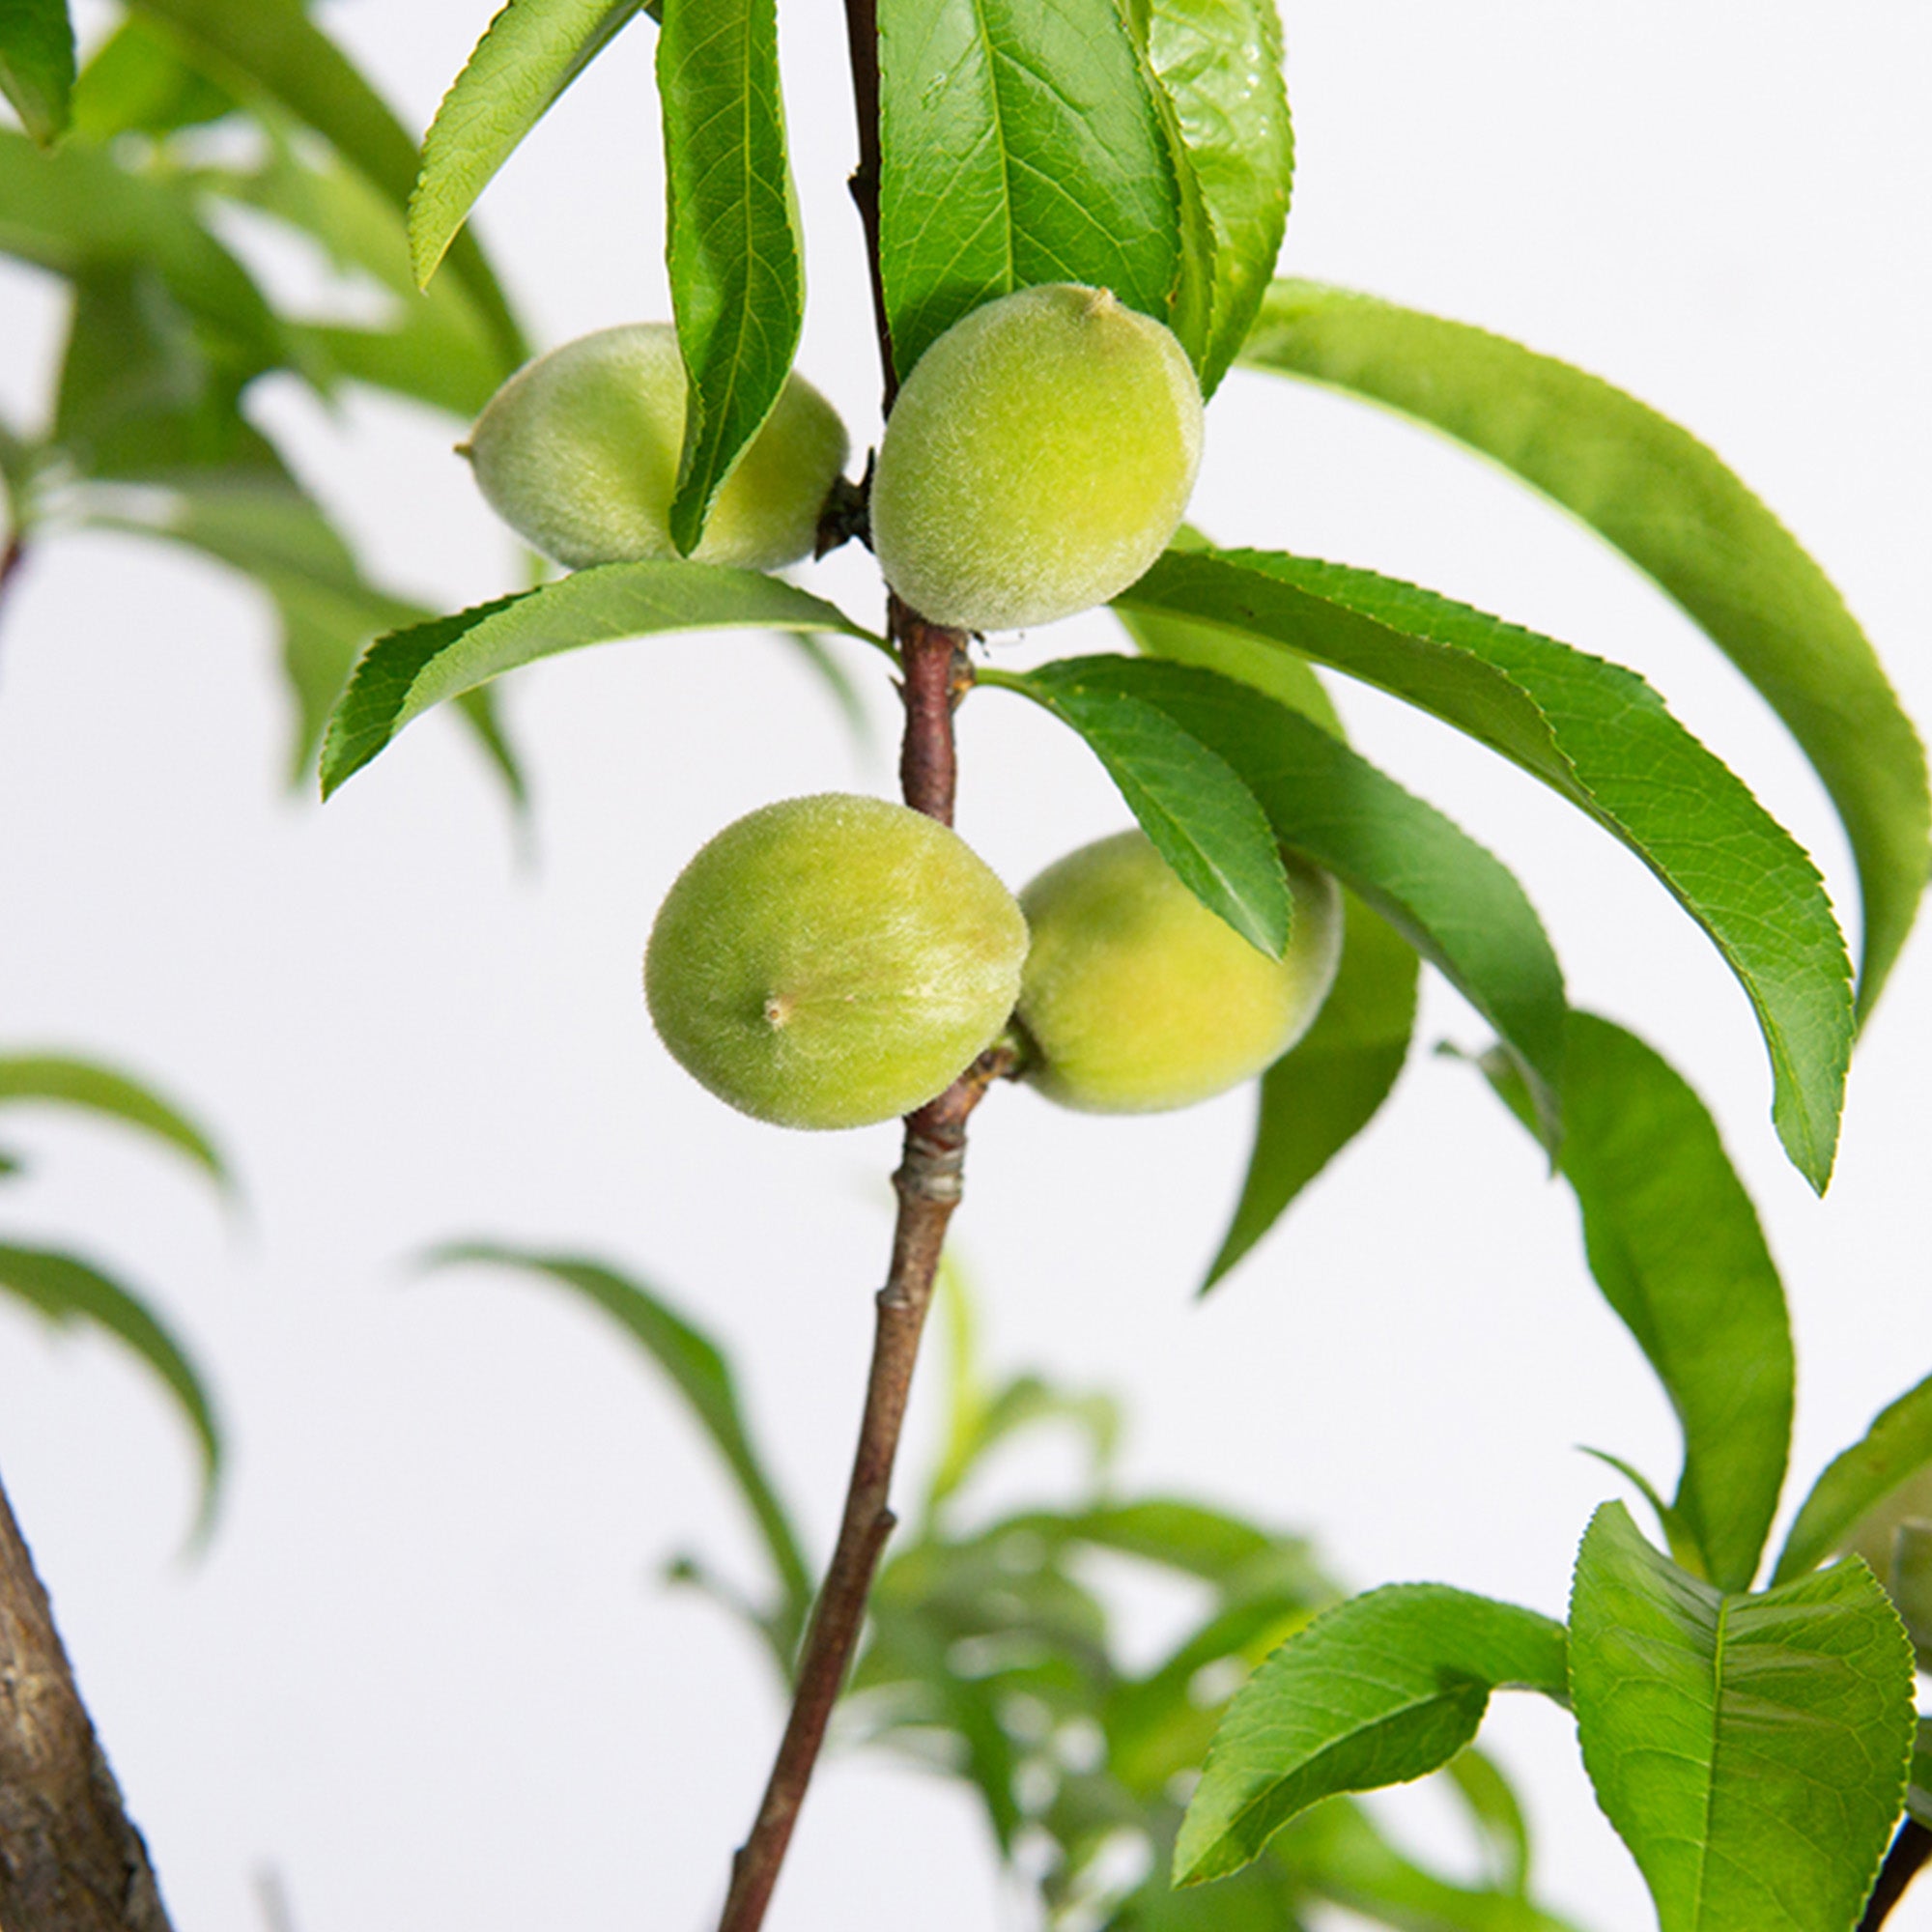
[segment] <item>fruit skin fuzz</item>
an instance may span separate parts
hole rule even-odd
[[[676,558],[668,522],[680,461],[686,408],[686,374],[672,325],[640,322],[593,332],[553,349],[512,376],[487,405],[461,452],[469,457],[479,488],[497,514],[541,554],[572,569],[617,561]],[[723,487],[692,560],[771,571],[810,554],[821,510],[848,454],[848,436],[838,413],[813,386],[792,374],[764,424]]]
[[[1145,574],[1181,522],[1202,457],[1203,412],[1198,382],[1179,340],[1161,324],[1123,307],[1107,290],[1051,283],[1015,292],[971,312],[927,348],[899,389],[879,450],[870,501],[872,542],[886,581],[906,604],[935,623],[981,633],[1040,625],[1103,603]]]
[[[1040,873],[1020,895],[1032,936],[1017,1015],[1033,1052],[1024,1076],[1049,1098],[1075,1110],[1101,1113],[1153,1112],[1194,1104],[1259,1074],[1301,1037],[1325,1000],[1339,964],[1343,931],[1341,892],[1332,877],[1289,854],[1283,856],[1294,907],[1288,950],[1280,961],[1260,951],[1199,902],[1142,832],[1130,831],[1078,849]]]
[[[1010,892],[956,834],[921,812],[867,796],[823,794],[775,803],[737,820],[701,848],[675,882],[658,914],[644,959],[645,993],[653,1022],[671,1055],[709,1091],[753,1118],[791,1127],[824,1129],[865,1125],[905,1115],[942,1094],[1005,1030],[1014,1007],[1028,940],[1026,923]]]

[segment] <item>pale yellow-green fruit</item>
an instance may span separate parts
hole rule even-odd
[[[1341,895],[1332,877],[1289,855],[1285,860],[1293,907],[1288,953],[1278,962],[1256,949],[1200,903],[1137,830],[1084,846],[1042,872],[1019,896],[1032,934],[1017,1014],[1034,1055],[1026,1075],[1045,1095],[1070,1108],[1098,1113],[1151,1112],[1193,1104],[1255,1076],[1292,1046],[1312,1022],[1334,980],[1344,932]]]
[[[668,526],[684,431],[687,384],[674,329],[669,324],[634,324],[598,331],[567,343],[527,364],[500,388],[479,417],[464,448],[484,496],[497,514],[536,550],[568,567],[677,555]],[[795,561],[811,552],[820,511],[848,453],[848,437],[837,412],[815,389],[796,375],[789,377],[770,415],[722,491],[693,560],[768,570]]]
[[[1181,523],[1202,449],[1202,402],[1197,381],[1180,343],[1162,324],[1123,307],[1110,293],[1071,283],[1021,290],[973,311],[930,345],[904,382],[885,429],[870,495],[871,538],[885,580],[906,604],[936,624],[983,632],[1037,626],[1102,604],[1145,574]]]
[[[909,808],[867,797],[825,794],[779,802],[737,820],[701,848],[673,885],[657,917],[645,955],[645,992],[653,1022],[671,1055],[710,1092],[755,1118],[794,1128],[841,1128],[880,1122],[910,1112],[942,1093],[1006,1029],[1017,995],[1028,932],[1018,905],[1003,883],[954,832]]]

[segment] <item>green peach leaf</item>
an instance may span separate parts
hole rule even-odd
[[[1648,1546],[1620,1503],[1598,1510],[1578,1552],[1571,1607],[1570,1674],[1582,1755],[1600,1804],[1632,1852],[1651,1891],[1662,1932],[1850,1932],[1875,1877],[1904,1800],[1916,1727],[1912,1650],[1882,1588],[1856,1558],[1758,1595],[1727,1594],[1692,1577]]]
[[[1201,371],[1203,392],[1210,396],[1240,351],[1269,286],[1284,237],[1295,153],[1283,70],[1281,27],[1273,0],[1138,0],[1146,12],[1147,51],[1156,78],[1171,101],[1211,234],[1212,257],[1209,327]]]
[[[688,381],[684,438],[668,529],[682,555],[696,548],[723,485],[779,400],[797,347],[803,316],[803,266],[786,151],[778,58],[775,0],[666,0],[657,63],[666,152],[668,262],[677,334]]]
[[[66,0],[0,0],[0,91],[15,109],[29,136],[42,148],[51,147],[70,125],[76,52]]]
[[[984,679],[1034,694],[1046,688],[1112,690],[1152,705],[1230,765],[1258,800],[1280,840],[1336,875],[1491,1019],[1523,1066],[1548,1145],[1557,1138],[1565,1008],[1561,973],[1543,929],[1513,875],[1480,845],[1300,713],[1267,701],[1249,686],[1191,666],[1148,660],[1091,657],[1057,662],[1020,676],[1003,673]]]
[[[324,137],[401,212],[407,211],[422,161],[413,139],[350,60],[306,14],[299,0],[128,0],[133,12],[171,28],[196,65],[222,88],[241,97],[262,92]],[[473,236],[464,232],[453,241],[448,257],[451,273],[463,284],[495,344],[500,376],[526,361],[528,352],[500,287]]]
[[[232,1179],[213,1143],[185,1114],[150,1089],[112,1068],[71,1057],[48,1054],[0,1055],[0,1103],[49,1102],[82,1109],[118,1121],[174,1148],[206,1172],[218,1187],[228,1190]]]
[[[1925,1378],[1882,1410],[1862,1438],[1836,1457],[1819,1477],[1793,1520],[1774,1573],[1774,1582],[1782,1583],[1814,1569],[1836,1549],[1863,1517],[1898,1487],[1932,1463],[1932,1377]]]
[[[1351,893],[1345,896],[1345,940],[1337,978],[1310,1031],[1261,1077],[1254,1142],[1236,1208],[1202,1286],[1203,1293],[1223,1279],[1266,1235],[1298,1195],[1371,1121],[1391,1092],[1406,1060],[1415,1017],[1420,960],[1413,947]]]
[[[11,1293],[59,1327],[85,1319],[120,1340],[152,1371],[171,1396],[197,1441],[201,1463],[200,1525],[205,1529],[212,1516],[223,1465],[223,1441],[208,1388],[195,1366],[169,1330],[137,1296],[87,1262],[64,1253],[0,1244],[0,1291]]]
[[[325,798],[381,753],[408,724],[438,703],[451,699],[512,668],[568,649],[639,636],[709,629],[758,629],[837,633],[878,641],[830,605],[783,582],[750,571],[677,561],[648,560],[592,567],[530,591],[511,595],[380,638],[360,662],[328,723],[320,765]]]
[[[1279,1827],[1327,1797],[1412,1780],[1446,1764],[1475,1736],[1493,1690],[1530,1688],[1561,1703],[1568,1700],[1563,1626],[1537,1613],[1439,1585],[1414,1584],[1379,1588],[1325,1612],[1277,1650],[1233,1700],[1217,1730],[1176,1844],[1175,1884],[1187,1886],[1236,1871],[1255,1858]]]
[[[490,23],[460,74],[445,95],[424,139],[422,168],[409,203],[409,242],[414,279],[425,288],[483,189],[538,122],[640,8],[641,0],[509,0]]]
[[[1144,831],[1196,898],[1250,943],[1273,958],[1282,958],[1289,942],[1293,904],[1275,838],[1258,802],[1228,764],[1157,709],[1129,695],[1069,679],[1037,678],[1023,687],[1048,710],[1077,732],[1100,759]]]
[[[427,1267],[488,1264],[545,1277],[567,1288],[611,1318],[656,1363],[681,1394],[738,1485],[740,1494],[763,1538],[782,1601],[781,1619],[794,1639],[801,1634],[814,1589],[790,1518],[768,1475],[744,1418],[730,1363],[715,1342],[648,1287],[590,1261],[485,1242],[460,1242],[440,1247],[423,1259]]]
[[[23,135],[0,128],[0,250],[71,278],[93,270],[152,270],[185,309],[219,327],[265,367],[282,359],[283,342],[269,305],[242,267],[199,221],[184,185],[128,172],[101,150],[72,144],[43,155]]]
[[[1513,760],[1571,802],[1642,859],[1713,941],[1750,999],[1773,1065],[1776,1127],[1791,1160],[1819,1192],[1830,1179],[1855,1021],[1844,944],[1813,864],[1728,770],[1672,718],[1656,693],[1635,673],[1415,586],[1358,570],[1272,553],[1170,552],[1118,602],[1128,609],[1156,609],[1237,629],[1365,680],[1430,712]]]
[[[1723,1590],[1749,1587],[1783,1487],[1792,1425],[1795,1367],[1785,1294],[1751,1202],[1725,1152],[1715,1122],[1690,1086],[1652,1048],[1605,1019],[1573,1010],[1566,1042],[1560,1170],[1577,1196],[1591,1273],[1659,1376],[1684,1434],[1684,1465],[1667,1521],[1696,1551],[1706,1577]],[[1492,1061],[1484,1066],[1498,1091],[1521,1115],[1523,1095],[1511,1068]]]
[[[895,367],[902,380],[933,340],[973,309],[1017,289],[1061,281],[1109,288],[1125,306],[1174,326],[1186,294],[1181,190],[1153,82],[1115,0],[879,0],[880,256]]]
[[[1282,281],[1269,293],[1241,360],[1354,392],[1428,423],[1496,460],[1596,529],[1685,609],[1777,712],[1824,782],[1847,834],[1861,880],[1864,933],[1858,1010],[1868,1012],[1910,929],[1928,873],[1931,809],[1924,752],[1862,632],[1830,581],[1768,508],[1699,440],[1632,397],[1592,376],[1486,331],[1314,282]]]

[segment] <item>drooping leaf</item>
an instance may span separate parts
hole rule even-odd
[[[500,383],[504,372],[499,346],[462,282],[440,278],[426,295],[414,289],[403,214],[365,178],[330,154],[314,162],[288,141],[277,141],[263,164],[247,169],[202,168],[194,177],[203,189],[265,213],[305,235],[325,248],[338,273],[367,275],[393,296],[388,320],[373,327],[284,317],[305,372],[320,380],[352,379],[419,400],[467,418],[477,414]]]
[[[159,136],[218,120],[235,110],[237,100],[189,63],[167,30],[151,21],[128,16],[94,49],[77,79],[73,94],[73,128],[86,140],[102,145],[128,131]]]
[[[95,270],[151,269],[185,309],[208,320],[252,351],[264,367],[281,359],[283,345],[267,302],[240,264],[200,222],[182,185],[119,167],[105,152],[75,143],[43,155],[24,136],[0,128],[0,250],[71,277]]]
[[[197,65],[219,84],[238,94],[265,93],[328,141],[400,210],[406,211],[421,165],[414,142],[362,75],[295,0],[129,0],[135,13],[163,22],[177,35]],[[489,327],[504,376],[527,358],[527,350],[497,279],[472,236],[462,234],[450,245],[448,262]]]
[[[175,1338],[137,1296],[88,1263],[66,1253],[0,1244],[0,1292],[10,1293],[58,1326],[86,1319],[121,1340],[151,1369],[169,1392],[196,1438],[201,1460],[201,1521],[205,1527],[213,1507],[222,1467],[223,1450],[220,1431],[204,1379]]]
[[[1729,771],[1673,719],[1651,688],[1633,672],[1413,586],[1358,570],[1268,553],[1170,553],[1118,601],[1219,622],[1333,666],[1420,706],[1515,761],[1584,811],[1644,861],[1714,942],[1751,1001],[1773,1064],[1776,1131],[1795,1165],[1820,1192],[1830,1177],[1854,1023],[1845,949],[1814,866]]]
[[[139,263],[91,267],[76,274],[55,406],[53,439],[76,472],[93,480],[161,481],[214,469],[248,469],[271,483],[285,473],[273,449],[242,412],[242,391],[263,365],[246,346],[207,324],[178,300],[155,268]]]
[[[1257,800],[1226,762],[1153,706],[1119,690],[1066,679],[1044,679],[1029,686],[1029,693],[1088,742],[1151,841],[1196,897],[1251,944],[1277,959],[1288,945],[1293,907],[1274,835]]]
[[[1571,1607],[1570,1673],[1582,1754],[1600,1804],[1638,1861],[1658,1911],[1661,1932],[1851,1932],[1903,1803],[1916,1724],[1911,1648],[1879,1584],[1857,1559],[1758,1595],[1726,1594],[1682,1571],[1643,1541],[1621,1503],[1599,1509],[1579,1549]]]
[[[531,591],[512,595],[379,639],[357,668],[329,723],[321,762],[324,797],[380,753],[401,729],[423,712],[523,664],[582,645],[659,633],[735,628],[835,632],[877,641],[825,602],[780,581],[749,571],[684,562],[656,560],[595,566]]]
[[[324,726],[361,650],[375,635],[426,616],[418,608],[364,582],[345,542],[315,504],[287,474],[227,473],[196,478],[140,520],[101,511],[89,518],[97,526],[122,529],[181,543],[245,575],[271,600],[280,620],[283,670],[297,708],[297,727],[292,739],[291,781],[309,769]]]
[[[192,1121],[159,1094],[111,1068],[68,1056],[42,1054],[0,1056],[0,1103],[44,1101],[85,1109],[119,1121],[175,1148],[203,1170],[223,1190],[231,1184],[228,1172],[212,1141]]]
[[[1820,1475],[1792,1522],[1774,1573],[1774,1582],[1782,1583],[1814,1569],[1839,1547],[1860,1520],[1912,1477],[1932,1464],[1932,1377],[1928,1377],[1881,1411],[1863,1437],[1833,1460]]]
[[[1414,1015],[1419,964],[1414,949],[1351,895],[1345,902],[1347,923],[1343,959],[1334,984],[1310,1033],[1262,1079],[1254,1145],[1236,1215],[1202,1286],[1210,1289],[1261,1240],[1304,1187],[1364,1128],[1387,1097],[1406,1060]],[[1259,690],[1341,738],[1346,733],[1319,674],[1305,661],[1266,640],[1156,611],[1123,609],[1117,613],[1143,654],[1208,668]],[[1187,530],[1178,548],[1209,548],[1196,533]]]
[[[1531,1849],[1528,1823],[1515,1789],[1494,1760],[1473,1746],[1464,1748],[1445,1769],[1445,1775],[1462,1801],[1494,1872],[1495,1882],[1506,1890],[1521,1893],[1529,1879]]]
[[[1211,394],[1246,341],[1274,271],[1286,224],[1293,167],[1293,137],[1282,67],[1281,30],[1273,0],[1135,0],[1147,15],[1144,29],[1151,65],[1173,106],[1212,235],[1210,323],[1201,371],[1204,394]]]
[[[1108,288],[1128,307],[1174,326],[1190,298],[1183,247],[1183,199],[1155,88],[1115,0],[879,0],[881,259],[895,367],[902,380],[933,340],[973,309],[1019,288],[1063,281]],[[1181,339],[1198,359],[1202,340]]]
[[[1709,1580],[1727,1590],[1746,1590],[1754,1576],[1784,1480],[1793,1412],[1795,1367],[1784,1293],[1750,1200],[1725,1153],[1715,1123],[1691,1088],[1649,1046],[1605,1019],[1573,1010],[1566,1043],[1561,1170],[1578,1198],[1591,1274],[1659,1376],[1684,1433],[1685,1464],[1669,1515],[1690,1540]],[[1521,1087],[1509,1066],[1492,1059],[1484,1071],[1521,1116]]]
[[[0,0],[0,91],[16,110],[29,136],[41,147],[51,147],[70,126],[76,51],[66,0]]]
[[[713,1341],[650,1290],[595,1263],[566,1256],[545,1255],[494,1243],[467,1242],[440,1247],[427,1258],[429,1265],[490,1264],[545,1276],[564,1285],[608,1315],[650,1355],[683,1396],[730,1472],[764,1541],[781,1597],[783,1620],[794,1637],[802,1631],[813,1587],[788,1515],[767,1474],[741,1413],[731,1365]]]
[[[1340,739],[1348,736],[1321,676],[1305,660],[1265,639],[1252,638],[1218,624],[1198,622],[1163,610],[1121,605],[1115,613],[1142,655],[1196,666],[1253,687],[1288,708],[1299,712]],[[1183,531],[1186,542],[1178,541],[1170,548],[1199,550],[1213,548],[1191,531]]]
[[[1534,913],[1507,869],[1449,822],[1303,716],[1262,698],[1250,687],[1186,665],[1091,656],[1057,662],[1022,675],[981,672],[981,681],[1035,694],[1073,686],[1119,691],[1153,706],[1225,760],[1256,796],[1280,840],[1332,872],[1438,969],[1499,1029],[1522,1063],[1551,1142],[1556,1134],[1564,1009],[1560,971]]]
[[[682,555],[696,548],[720,490],[777,402],[797,349],[803,315],[803,267],[787,157],[778,62],[775,0],[667,0],[657,60],[666,156],[668,263],[678,340],[688,377],[684,440],[668,523]]]
[[[1175,1883],[1186,1886],[1235,1871],[1256,1857],[1279,1826],[1326,1797],[1407,1781],[1444,1765],[1474,1737],[1494,1689],[1522,1687],[1567,1702],[1563,1626],[1534,1612],[1438,1585],[1396,1585],[1370,1592],[1324,1613],[1276,1652],[1233,1701],[1218,1730],[1176,1845]]]
[[[425,288],[484,187],[568,87],[639,10],[642,0],[509,0],[494,18],[440,104],[423,143],[423,167],[410,203],[410,244],[415,281]]]
[[[1256,1132],[1240,1195],[1226,1234],[1203,1284],[1204,1293],[1228,1274],[1264,1237],[1297,1196],[1371,1121],[1392,1090],[1406,1062],[1414,1022],[1420,961],[1413,946],[1351,894],[1345,898],[1345,941],[1337,977],[1310,1032],[1264,1074],[1260,1083]]]
[[[1275,1842],[1277,1855],[1317,1893],[1354,1914],[1404,1932],[1572,1932],[1570,1927],[1512,1888],[1489,1889],[1448,1881],[1421,1866],[1391,1844],[1359,1806],[1339,1801],[1298,1815]],[[1218,1896],[1218,1889],[1201,1895],[1208,1902]]]
[[[1823,572],[1765,505],[1709,449],[1673,423],[1605,382],[1503,338],[1357,294],[1287,280],[1270,291],[1241,360],[1354,391],[1433,425],[1503,464],[1591,526],[1677,600],[1780,715],[1830,792],[1852,845],[1862,890],[1863,948],[1858,1009],[1868,1011],[1910,928],[1928,871],[1928,826],[1932,821],[1923,751],[1862,632]]]

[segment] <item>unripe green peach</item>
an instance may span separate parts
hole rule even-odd
[[[1257,949],[1198,901],[1144,835],[1136,830],[1081,848],[1043,871],[1020,895],[1032,936],[1016,1015],[1036,1055],[1026,1074],[1048,1097],[1069,1107],[1097,1113],[1160,1111],[1203,1100],[1259,1073],[1292,1046],[1311,1023],[1333,983],[1344,931],[1340,891],[1330,876],[1291,856],[1284,858],[1294,907],[1288,953],[1278,962]]]
[[[857,1126],[907,1114],[944,1091],[1002,1032],[1011,1015],[1027,943],[1026,923],[1008,889],[956,833],[909,808],[867,797],[827,794],[774,803],[735,822],[701,848],[673,885],[657,917],[645,955],[645,994],[657,1031],[675,1059],[712,1093],[757,1119],[805,1129]]]
[[[871,536],[885,580],[905,603],[935,623],[978,632],[1039,625],[1104,603],[1148,570],[1179,526],[1197,473],[1202,444],[1202,401],[1196,377],[1179,343],[1162,324],[1122,306],[1108,291],[1059,283],[1021,290],[975,310],[932,343],[903,382],[882,439],[870,497]]]
[[[464,447],[487,501],[533,548],[567,567],[677,555],[668,526],[684,431],[687,380],[673,327],[667,324],[636,324],[600,330],[565,344],[523,367],[491,399]],[[848,452],[847,433],[835,411],[815,389],[795,375],[789,377],[773,411],[721,492],[694,560],[767,570],[797,560],[811,552],[820,510]]]

